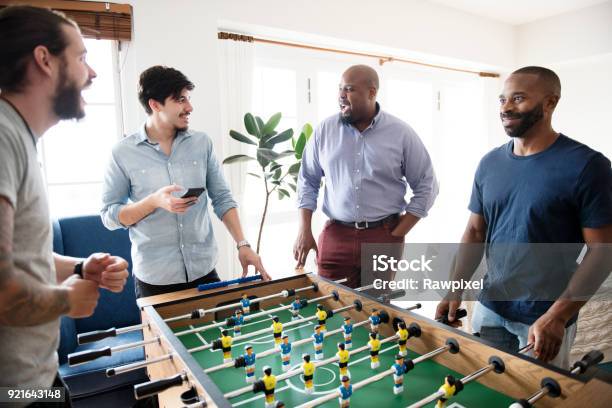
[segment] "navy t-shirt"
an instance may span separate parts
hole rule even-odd
[[[561,134],[554,143],[544,151],[528,156],[518,156],[513,153],[513,140],[493,150],[483,157],[476,171],[469,207],[471,212],[484,216],[487,227],[486,235],[488,268],[484,287],[479,300],[486,306],[508,319],[531,324],[541,316],[564,290],[577,266],[576,261],[583,243],[582,228],[599,228],[612,223],[612,171],[610,162],[604,155]],[[551,243],[576,244],[572,245],[543,245]]]

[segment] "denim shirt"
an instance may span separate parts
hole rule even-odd
[[[204,133],[189,130],[177,133],[169,157],[164,154],[159,145],[150,142],[143,125],[138,132],[124,139],[115,146],[104,177],[101,217],[104,224],[108,229],[128,228],[132,246],[133,273],[140,281],[155,285],[164,285],[188,282],[203,277],[214,269],[218,256],[218,252],[208,211],[209,199],[219,220],[229,209],[238,207],[222,174],[222,169],[215,156],[211,139]],[[187,188],[206,187],[206,192],[200,196],[199,200],[183,214],[177,214],[158,208],[137,223],[128,227],[120,223],[118,216],[121,208],[129,202],[138,202],[162,187],[174,184]]]

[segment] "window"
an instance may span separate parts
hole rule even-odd
[[[121,133],[121,119],[118,92],[118,78],[116,67],[116,42],[108,40],[88,40],[84,41],[88,51],[87,58],[89,65],[96,71],[97,75],[89,89],[83,92],[83,96],[87,103],[85,118],[79,121],[64,121],[51,128],[39,142],[38,151],[47,185],[51,215],[55,217],[61,217],[86,214],[96,214],[100,210],[101,191],[104,171],[113,145],[119,140]]]
[[[467,208],[474,172],[480,158],[488,149],[485,127],[484,106],[485,96],[483,79],[467,75],[420,69],[408,65],[388,63],[377,67],[381,81],[378,99],[383,109],[405,121],[418,133],[431,155],[440,185],[440,193],[428,217],[414,228],[407,238],[407,242],[456,242],[460,239],[468,216]],[[307,121],[315,127],[320,121],[338,112],[338,86],[342,72],[350,65],[362,63],[375,66],[375,60],[257,44],[253,112],[267,118],[277,110],[283,113],[282,129],[293,127],[296,131]],[[269,272],[276,276],[291,274],[293,264],[292,247],[297,234],[298,218],[295,196],[279,201],[275,196],[271,198],[263,233],[261,255]],[[260,180],[248,176],[246,194],[249,200],[245,205],[247,237],[254,243],[257,238],[264,198]],[[313,218],[313,231],[316,240],[326,219],[321,210],[322,188],[319,204]],[[315,270],[314,257],[311,253],[305,269]]]

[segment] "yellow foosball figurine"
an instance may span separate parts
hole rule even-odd
[[[283,325],[282,324],[279,320],[278,316],[273,316],[272,320],[273,320],[271,327],[273,331],[273,334],[275,346],[277,348],[280,346],[282,338]]]
[[[347,351],[344,343],[338,343],[337,347],[338,347],[337,357],[339,358],[339,370],[340,378],[346,376],[350,378],[350,374],[348,370],[348,364],[350,356],[350,353]]]
[[[377,333],[370,333],[370,339],[368,343],[370,350],[371,368],[374,369],[378,368],[380,366],[379,357],[379,353],[381,346],[380,342],[377,337]]]
[[[397,335],[399,339],[398,342],[399,350],[399,354],[403,356],[407,356],[407,350],[406,345],[409,334],[408,330],[407,330],[405,322],[400,322],[398,328]]]
[[[264,392],[265,396],[265,408],[275,408],[276,406],[275,396],[276,378],[272,373],[272,368],[266,365],[263,369],[264,376],[258,381],[254,384],[253,388],[253,392]]]
[[[326,312],[321,304],[316,305],[316,309],[317,307],[316,316],[318,320],[318,324],[321,328],[321,332],[325,333],[326,331],[326,326],[327,312]]]
[[[302,367],[304,379],[305,391],[306,394],[312,394],[314,390],[313,379],[314,374],[316,366],[310,361],[310,355],[304,353],[302,357],[304,362],[303,361]]]
[[[232,343],[232,338],[229,334],[228,330],[223,330],[221,340],[223,356],[223,362],[226,363],[232,361],[231,349]]]
[[[451,375],[445,376],[445,381],[443,385],[438,389],[446,394],[442,397],[438,399],[436,406],[436,408],[442,408],[446,407],[446,401],[456,393],[456,379]]]

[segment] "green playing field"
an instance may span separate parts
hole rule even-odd
[[[393,377],[389,376],[355,391],[351,398],[351,407],[405,407],[437,391],[446,375],[452,374],[457,378],[462,378],[460,374],[430,360],[415,364],[414,369],[404,376],[404,392],[398,396],[393,394]],[[298,375],[277,383],[275,397],[291,408],[334,391],[340,386],[338,363],[317,367],[314,375],[315,391],[312,395],[305,394],[302,376]],[[455,397],[448,401],[448,407],[465,407],[469,408],[490,407],[506,407],[513,402],[511,398],[476,382],[471,382]],[[393,341],[382,345],[380,353],[380,367],[375,370],[371,370],[369,351],[351,355],[349,365],[352,384],[392,367],[398,348],[397,343]],[[226,393],[246,386],[244,369],[231,367],[208,374],[222,391]],[[252,344],[256,355],[275,346],[270,328],[271,333],[237,340],[232,347],[233,358],[243,355],[245,344]],[[220,329],[216,328],[202,332],[178,337],[188,349],[209,343],[220,337]],[[291,342],[310,337],[317,320],[299,323],[284,330]],[[209,349],[192,354],[202,368],[217,366],[223,362],[222,351]],[[230,400],[234,407],[264,407],[264,394],[249,392]],[[275,354],[257,359],[255,375],[259,378],[265,365],[272,367],[274,376],[282,374],[280,354]],[[291,355],[291,368],[297,368],[301,365],[303,353],[309,353],[314,363],[314,347],[311,342],[293,347]],[[242,328],[244,334],[271,327],[271,316],[262,316],[245,322]],[[343,341],[342,332],[324,338],[324,358],[334,357],[337,351],[337,343]],[[367,345],[369,325],[353,329],[353,349]],[[337,314],[327,321],[327,331],[339,328],[343,323],[343,317]],[[306,317],[314,316],[315,305],[308,305],[299,315]],[[285,310],[276,314],[283,323],[291,321],[291,313]],[[335,398],[321,406],[326,407],[337,407],[339,401]],[[419,354],[409,351],[408,358],[416,358]],[[195,326],[190,326],[174,330],[179,331]],[[489,376],[504,375],[491,372]],[[460,351],[454,358],[462,358]],[[410,350],[410,339],[407,346]],[[433,349],[443,345],[436,345]]]

